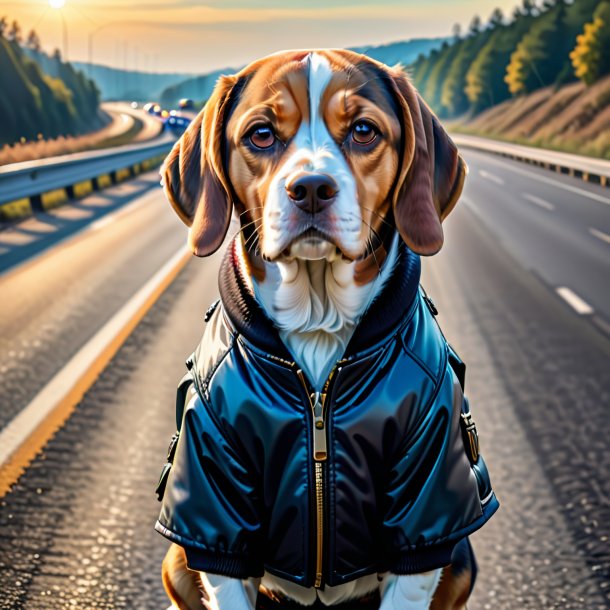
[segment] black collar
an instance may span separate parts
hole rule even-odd
[[[401,240],[394,269],[384,287],[367,310],[358,324],[348,344],[344,357],[348,358],[366,350],[377,344],[390,335],[404,319],[417,293],[421,268],[419,256],[410,251]],[[293,360],[272,321],[266,314],[254,296],[242,274],[237,255],[235,239],[228,247],[220,268],[219,285],[221,300],[229,321],[236,331],[257,348],[269,354],[289,361]]]

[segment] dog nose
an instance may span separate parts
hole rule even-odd
[[[306,173],[308,174],[300,174],[291,179],[286,183],[285,188],[290,199],[302,210],[311,214],[315,214],[323,210],[331,204],[335,199],[339,189],[337,184],[332,177],[324,174]]]

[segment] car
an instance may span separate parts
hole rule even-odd
[[[182,110],[193,110],[195,109],[195,105],[193,100],[189,98],[181,98],[179,102],[179,108]]]
[[[161,106],[157,103],[153,102],[148,102],[150,103],[145,104],[143,108],[145,112],[156,116],[160,116],[162,111],[162,110]]]
[[[181,135],[186,129],[191,122],[191,118],[180,113],[173,110],[165,121],[165,128],[174,134]]]

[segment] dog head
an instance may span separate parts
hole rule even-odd
[[[365,56],[344,50],[287,51],[258,60],[233,76],[222,76],[206,105],[171,151],[162,168],[164,191],[181,219],[190,227],[189,243],[195,254],[205,257],[217,250],[225,238],[234,204],[245,233],[266,261],[288,258],[314,259],[340,257],[350,260],[360,260],[373,250],[385,225],[394,225],[410,249],[425,256],[436,253],[444,243],[441,223],[457,202],[467,170],[452,141],[400,69],[388,67]]]

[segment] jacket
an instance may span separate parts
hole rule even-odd
[[[185,549],[189,568],[238,578],[259,577],[266,571],[305,587],[341,584],[370,573],[389,571],[398,574],[417,573],[449,565],[455,544],[482,526],[498,508],[484,461],[478,451],[478,435],[463,392],[465,367],[436,325],[434,305],[419,286],[420,259],[403,245],[394,270],[385,286],[359,322],[345,352],[320,393],[315,393],[240,275],[233,244],[229,247],[220,269],[220,305],[211,308],[202,341],[187,362],[189,371],[178,389],[177,424],[180,431],[172,445],[159,487],[162,507],[156,530]]]

